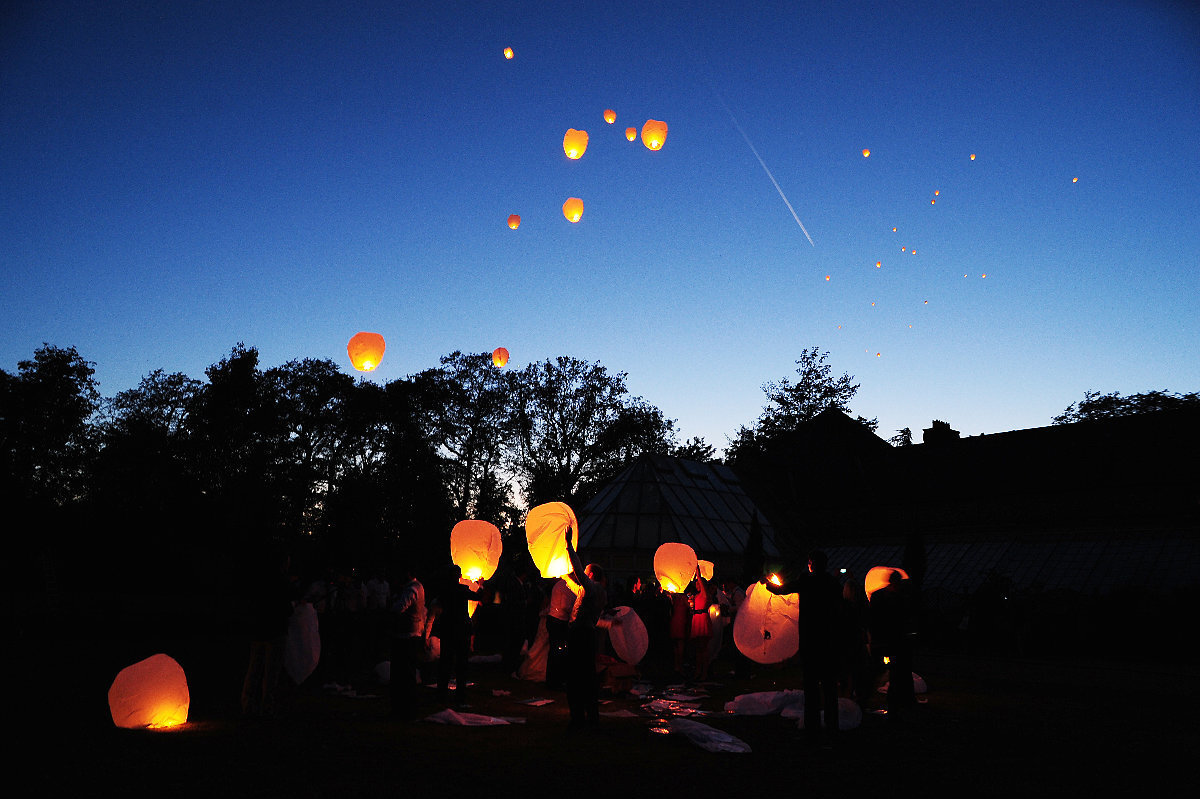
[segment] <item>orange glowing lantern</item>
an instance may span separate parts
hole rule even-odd
[[[605,122],[609,124],[613,124],[616,120],[616,116],[615,112],[611,109],[606,109],[603,115]]]
[[[532,508],[527,515],[525,522],[527,545],[534,564],[544,578],[556,578],[570,574],[572,568],[565,544],[565,532],[569,527],[572,531],[572,545],[578,547],[578,523],[572,509],[563,502],[549,502]]]
[[[656,151],[663,147],[669,129],[666,122],[651,119],[646,121],[643,126],[641,132],[641,138],[643,143],[648,149]]]
[[[747,591],[746,597],[734,618],[733,629],[734,643],[743,654],[758,663],[767,664],[779,663],[795,655],[799,649],[799,596],[795,593],[780,595],[774,594],[762,583],[754,583]]]
[[[628,141],[633,142],[637,137],[637,128],[633,127],[627,127],[625,133],[625,135]]]
[[[499,347],[493,351],[492,356],[493,364],[497,367],[504,367],[507,363],[509,359],[509,353],[507,349],[503,347]]]
[[[697,563],[701,577],[706,581],[712,581],[715,567],[712,562],[705,560],[698,560]]]
[[[504,57],[506,60],[510,60],[514,58],[514,53],[511,47],[506,47],[503,52]]]
[[[862,152],[862,156],[865,158],[869,157],[870,153],[870,149],[863,149]]]
[[[1073,177],[1072,179],[1072,183],[1077,183],[1078,181],[1078,177]]]
[[[586,131],[573,129],[569,129],[564,136],[563,145],[564,152],[568,158],[573,160],[581,158],[586,150],[588,142],[588,135]]]
[[[900,575],[900,579],[908,579],[908,574],[901,569],[896,567],[877,566],[870,569],[864,579],[864,592],[868,600],[874,592],[885,587],[891,583],[893,573]]]
[[[502,551],[502,540],[498,528],[492,523],[481,520],[466,520],[456,523],[451,532],[450,543],[451,561],[461,569],[463,578],[471,582],[490,579],[497,568]]]
[[[972,153],[971,155],[970,153],[970,160],[973,161],[976,159],[976,154]]]
[[[351,362],[356,370],[367,372],[372,371],[380,364],[386,347],[384,339],[380,334],[360,331],[351,338],[347,346],[347,352]]]
[[[564,215],[567,220],[573,223],[577,223],[581,218],[584,208],[583,202],[580,198],[570,197],[564,203],[562,209]]]
[[[117,675],[108,692],[109,706],[114,725],[127,729],[173,727],[186,722],[190,703],[190,696],[184,671],[177,661],[165,654],[158,654],[122,669]]]
[[[520,225],[521,220],[519,215],[515,214],[511,214],[507,220],[508,227],[514,230],[518,229]]]
[[[682,594],[697,574],[698,562],[694,550],[687,544],[668,542],[659,546],[654,555],[653,564],[655,575],[664,591],[675,594]]]

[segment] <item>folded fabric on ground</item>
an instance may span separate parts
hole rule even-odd
[[[425,721],[456,726],[489,726],[506,725],[512,723],[507,720],[500,718],[479,714],[461,712],[448,708],[444,710],[426,717]]]
[[[726,703],[725,710],[736,715],[771,715],[780,713],[787,707],[798,704],[803,709],[804,694],[802,690],[775,691],[759,692],[738,695],[731,701]]]
[[[749,745],[734,736],[712,727],[689,719],[673,718],[669,721],[671,732],[683,734],[692,742],[703,749],[710,752],[727,752],[742,753],[751,751]]]

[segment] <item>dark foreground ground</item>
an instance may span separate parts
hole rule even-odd
[[[13,686],[26,719],[17,729],[37,729],[28,756],[17,750],[9,773],[48,796],[81,795],[360,797],[431,795],[435,791],[482,796],[573,794],[589,796],[836,796],[1139,796],[1171,789],[1191,796],[1200,754],[1198,670],[1185,664],[1134,664],[1075,660],[995,659],[946,651],[918,651],[915,669],[930,685],[924,701],[906,721],[871,713],[833,749],[809,748],[792,721],[783,718],[734,716],[723,712],[724,703],[740,693],[800,688],[798,668],[759,667],[753,676],[731,676],[728,661],[719,660],[698,720],[732,734],[751,745],[750,754],[707,753],[681,736],[661,734],[662,717],[644,710],[647,698],[613,696],[601,713],[632,712],[632,717],[604,716],[598,731],[568,735],[565,696],[505,675],[494,662],[476,665],[471,712],[525,720],[505,727],[466,727],[390,721],[384,691],[363,674],[353,696],[333,694],[314,682],[288,692],[282,714],[271,720],[244,720],[237,710],[243,656],[232,647],[202,651],[202,642],[180,643],[173,654],[188,671],[193,704],[189,724],[170,732],[124,731],[110,724],[105,693],[118,667],[154,652],[105,650],[93,644],[53,645],[23,640],[15,650],[37,647],[42,680]],[[422,689],[428,714],[440,710],[430,689]],[[555,700],[540,708],[519,703],[536,696]],[[648,675],[659,692],[672,680]]]

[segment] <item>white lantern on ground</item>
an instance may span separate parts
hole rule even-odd
[[[117,675],[108,692],[109,707],[115,725],[125,729],[175,727],[186,722],[190,703],[190,696],[184,671],[177,661],[165,654],[157,654],[122,669]]]

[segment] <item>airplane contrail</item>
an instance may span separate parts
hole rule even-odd
[[[718,95],[718,99],[728,114],[735,127],[743,138],[771,181],[793,217],[811,245],[815,247],[814,242],[778,183],[760,155],[722,98]]]

